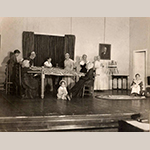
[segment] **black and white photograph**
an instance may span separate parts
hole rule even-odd
[[[149,132],[150,128],[149,123],[150,118],[149,114],[150,108],[150,37],[150,17],[0,17],[0,132]]]
[[[110,60],[111,58],[111,45],[109,44],[99,44],[99,54],[101,58],[101,59],[105,59]]]

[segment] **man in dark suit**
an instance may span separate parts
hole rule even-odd
[[[101,53],[101,59],[104,59],[109,60],[110,58],[110,51],[106,48],[108,47],[103,47],[103,49]]]

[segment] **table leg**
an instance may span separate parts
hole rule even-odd
[[[112,79],[112,91],[113,89],[113,77]]]
[[[44,84],[45,74],[43,73],[41,73],[41,97],[43,100],[44,96]]]
[[[121,90],[123,90],[123,76],[121,79]]]
[[[128,94],[128,76],[126,79],[126,90]]]
[[[118,77],[117,79],[117,92],[119,88],[118,85]]]

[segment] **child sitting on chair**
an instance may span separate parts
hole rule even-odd
[[[67,100],[67,98],[70,102],[70,96],[69,98],[68,92],[66,86],[67,84],[65,80],[61,80],[59,84],[60,84],[60,87],[58,88],[57,99]]]
[[[133,96],[137,96],[140,95],[138,96],[142,95],[143,82],[142,81],[139,74],[136,74],[135,76],[135,80],[134,78],[131,85],[131,93]]]

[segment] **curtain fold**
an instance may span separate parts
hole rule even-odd
[[[50,57],[52,58],[52,63],[55,68],[58,64],[58,67],[62,68],[64,67],[65,53],[69,53],[71,59],[74,59],[75,40],[75,36],[73,35],[58,36],[42,35],[38,34],[34,34],[34,32],[28,32],[24,31],[23,34],[22,42],[23,52],[23,56],[24,58],[29,57],[29,53],[33,51],[35,51],[36,55],[35,62],[35,66],[43,66],[47,58]]]
[[[23,58],[25,58],[29,57],[29,52],[30,54],[33,50],[34,52],[34,32],[28,32],[24,31],[22,34],[22,46],[23,54]]]
[[[43,35],[34,35],[34,50],[36,54],[35,62],[35,66],[43,66],[45,61],[47,58],[48,57],[50,56],[49,40],[49,36]]]
[[[54,67],[56,67],[56,63],[59,67],[63,68],[64,64],[63,61],[64,63],[64,37],[55,36],[39,35],[34,35],[34,46],[35,52],[37,55],[35,59],[35,65],[38,66],[42,66],[48,57],[52,58],[52,63]]]
[[[64,54],[67,53],[71,54],[70,55],[70,58],[74,60],[74,56],[75,44],[75,35],[65,35],[65,39],[64,50]]]

